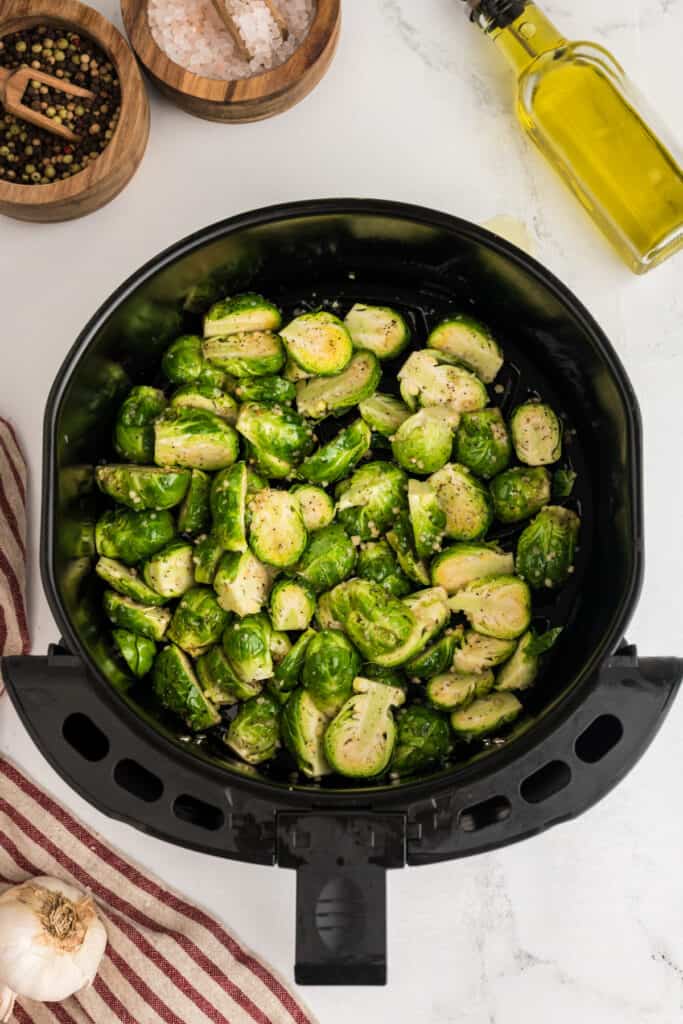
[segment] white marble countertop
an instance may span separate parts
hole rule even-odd
[[[457,0],[344,0],[344,27],[338,56],[320,87],[298,107],[273,121],[240,127],[222,127],[190,118],[153,93],[151,138],[144,164],[125,192],[106,208],[82,221],[42,226],[3,220],[0,229],[3,324],[0,411],[15,422],[31,467],[31,617],[36,654],[58,637],[37,577],[42,413],[49,386],[74,338],[94,310],[131,271],[178,238],[214,220],[274,202],[328,196],[367,196],[421,203],[480,222],[505,212],[527,223],[538,257],[578,294],[612,338],[640,395],[645,431],[647,569],[645,587],[628,636],[646,654],[680,654],[683,649],[683,477],[681,473],[683,346],[683,256],[639,280],[624,269],[550,170],[524,140],[511,113],[511,83],[492,46],[467,23]],[[379,990],[303,990],[303,995],[324,1024],[377,1020],[431,1024],[674,1024],[683,1010],[683,930],[681,926],[683,703],[678,702],[649,753],[614,793],[584,817],[520,845],[464,861],[391,873],[389,880],[390,986]],[[103,817],[73,794],[42,760],[5,699],[0,706],[0,748],[109,839],[193,898],[217,911],[240,936],[290,979],[293,956],[294,874],[210,859],[174,848]],[[666,121],[681,133],[683,0],[546,0],[545,8],[570,35],[602,41],[617,54]],[[100,0],[95,5],[120,24],[116,0]]]

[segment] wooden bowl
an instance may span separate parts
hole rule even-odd
[[[157,44],[149,28],[147,0],[121,0],[122,15],[131,44],[151,79],[163,93],[184,110],[196,116],[209,120],[230,123],[242,123],[264,119],[289,109],[308,94],[320,81],[330,64],[338,41],[340,26],[340,0],[319,0],[308,34],[300,46],[285,63],[272,70],[246,78],[226,81],[207,78],[188,71],[172,61]]]
[[[111,140],[98,158],[72,177],[49,184],[27,185],[0,182],[0,213],[22,220],[52,222],[73,219],[92,212],[109,202],[124,188],[139,166],[146,148],[149,132],[149,106],[145,89],[135,58],[123,36],[106,18],[92,8],[76,0],[12,0],[9,16],[0,22],[0,37],[37,24],[48,23],[89,37],[105,52],[117,71],[121,87],[121,108],[119,122]]]

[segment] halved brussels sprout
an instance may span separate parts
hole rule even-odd
[[[462,626],[456,631],[448,631],[444,634],[431,646],[426,648],[415,657],[409,660],[404,666],[404,670],[410,678],[421,679],[428,679],[450,669],[456,647],[462,640]]]
[[[486,488],[467,468],[456,463],[449,463],[429,478],[429,483],[436,492],[438,500],[446,515],[445,533],[449,538],[467,541],[484,537],[493,519],[493,510],[490,496]]]
[[[267,331],[255,331],[248,333],[238,333],[225,337],[212,337],[204,341],[202,348],[203,354],[207,361],[233,377],[242,378],[268,377],[278,373],[285,363],[285,352],[280,337],[275,333]]]
[[[329,719],[335,716],[352,694],[353,682],[360,669],[361,659],[354,647],[341,631],[328,629],[316,634],[307,645],[301,678],[304,687],[310,694],[317,707]]]
[[[493,544],[480,544],[458,543],[441,552],[433,561],[431,567],[431,582],[435,585],[442,586],[449,594],[453,594],[468,583],[485,576],[510,575],[514,573],[514,557]]]
[[[511,693],[493,693],[487,696],[477,699],[466,708],[454,711],[451,717],[451,728],[461,740],[468,741],[485,737],[496,732],[516,719],[522,710],[522,706],[518,699]]]
[[[400,669],[389,668],[366,662],[361,669],[361,676],[370,680],[394,687],[406,693],[408,684],[406,677]]]
[[[280,664],[289,653],[293,645],[286,632],[274,629],[271,631],[270,646],[271,654],[274,666]]]
[[[249,332],[277,331],[281,324],[281,315],[276,306],[258,294],[252,293],[246,293],[228,297],[212,305],[204,317],[204,338],[221,337]]]
[[[474,630],[485,635],[499,639],[508,640],[517,638],[528,628],[531,620],[531,595],[528,585],[522,580],[514,576],[483,577],[470,582],[449,599],[448,604],[452,611],[464,612]]]
[[[500,409],[493,407],[463,414],[456,433],[455,450],[457,461],[484,479],[490,479],[505,470],[511,460],[512,448],[507,428]]]
[[[254,554],[263,562],[276,568],[287,568],[296,564],[303,554],[307,543],[307,536],[298,500],[286,491],[267,488],[252,496],[249,505],[249,544]]]
[[[298,316],[281,330],[280,334],[290,358],[304,370],[317,376],[329,376],[337,374],[346,368],[351,359],[353,350],[351,338],[344,324],[337,316],[325,311],[319,311]]]
[[[559,468],[553,473],[552,482],[552,496],[556,499],[564,499],[571,496],[577,476],[576,472],[569,468]]]
[[[160,466],[179,466],[207,470],[217,470],[232,465],[238,457],[239,451],[238,437],[233,427],[216,415],[205,409],[186,408],[170,408],[157,419],[154,424],[155,438],[154,461]]]
[[[118,650],[132,674],[137,678],[142,678],[151,670],[156,654],[156,645],[152,639],[123,629],[113,629],[112,634],[116,646]]]
[[[325,755],[332,768],[344,776],[352,778],[369,778],[381,774],[389,765],[396,737],[396,726],[392,712],[393,708],[401,706],[406,701],[402,690],[371,680],[359,677],[353,682],[355,693],[346,703],[328,727],[324,739]]]
[[[282,374],[286,381],[296,384],[300,381],[304,381],[309,379],[314,375],[304,370],[292,359],[288,357]]]
[[[202,339],[195,335],[183,335],[175,340],[167,350],[162,360],[162,370],[169,381],[178,385],[193,384],[203,384],[214,387],[222,387],[225,380],[225,373],[207,363],[202,354]]]
[[[133,463],[140,464],[152,462],[154,453],[154,421],[166,408],[167,402],[163,392],[155,388],[144,386],[137,386],[132,388],[117,414],[114,431],[114,446],[119,456]]]
[[[171,395],[170,403],[172,407],[186,407],[203,409],[213,413],[231,424],[236,422],[238,410],[238,405],[234,398],[219,388],[204,384],[188,384],[180,387]]]
[[[302,381],[297,386],[297,408],[300,414],[315,420],[322,419],[332,413],[338,414],[347,409],[355,407],[368,398],[376,391],[381,375],[380,365],[373,353],[361,351],[353,355],[349,364],[343,371],[330,378],[316,378],[310,381]]]
[[[193,657],[197,657],[205,652],[212,645],[219,641],[228,620],[227,614],[220,606],[213,591],[209,587],[195,586],[184,594],[177,605],[166,637]]]
[[[370,463],[355,471],[349,481],[344,481],[345,486],[337,502],[337,516],[351,537],[356,536],[365,541],[377,538],[386,532],[395,521],[397,516],[406,504],[407,477],[403,471],[391,463],[379,461]]]
[[[189,541],[175,540],[145,561],[143,567],[143,574],[146,584],[163,597],[167,599],[180,597],[195,584],[194,573],[193,546]]]
[[[396,358],[407,346],[411,338],[411,332],[408,324],[401,314],[389,307],[368,305],[356,303],[346,316],[344,322],[356,349],[368,350],[374,353],[379,360]]]
[[[552,648],[562,630],[561,627],[549,630],[538,637],[531,629],[521,637],[511,658],[507,660],[498,673],[495,685],[496,691],[516,691],[528,689],[535,681],[538,675],[541,656]]]
[[[219,723],[220,717],[215,707],[204,695],[196,677],[192,664],[186,653],[176,646],[172,644],[163,648],[157,656],[154,663],[152,681],[155,694],[164,707],[180,717],[191,731],[202,731]]]
[[[451,711],[467,707],[476,698],[486,696],[493,688],[495,679],[492,671],[488,670],[481,673],[471,674],[443,673],[430,678],[425,690],[428,701],[436,709],[442,711]]]
[[[403,606],[412,614],[414,625],[408,637],[401,646],[389,652],[368,659],[385,667],[403,666],[430,645],[431,641],[435,639],[444,628],[450,617],[446,593],[441,587],[423,589],[402,599]]]
[[[420,559],[431,558],[436,552],[440,551],[446,527],[446,515],[439,502],[436,492],[429,482],[410,479],[408,485],[408,499],[409,515],[416,553]]]
[[[416,627],[416,620],[410,609],[397,599],[390,597],[381,585],[366,580],[353,579],[336,586],[329,594],[329,611],[368,661],[384,664],[379,658],[384,655],[392,655],[410,638]],[[386,664],[390,667],[401,664],[401,660],[394,662],[390,660]],[[402,661],[408,660],[410,653]]]
[[[224,550],[213,534],[209,533],[201,536],[195,542],[193,558],[195,582],[202,584],[213,584],[214,579]]]
[[[270,612],[272,624],[275,629],[289,631],[293,630],[302,631],[308,627],[313,617],[316,606],[315,594],[303,580],[283,579],[276,582],[270,597]]]
[[[358,556],[357,569],[357,574],[360,578],[380,584],[389,594],[395,597],[401,597],[409,593],[411,589],[411,583],[399,567],[395,554],[385,539],[374,542],[369,542],[361,545]]]
[[[281,460],[290,467],[312,451],[315,443],[310,425],[295,411],[287,407],[270,406],[257,403],[247,403],[241,407],[236,427],[237,431],[257,448],[261,452],[267,453],[269,457]]]
[[[152,555],[169,543],[175,535],[175,524],[170,511],[153,511],[137,512],[127,509],[119,508],[104,512],[97,522],[95,529],[95,540],[98,554],[121,561],[126,565],[131,566]]]
[[[213,524],[213,532],[217,541],[225,551],[242,552],[247,549],[246,524],[246,509],[248,480],[246,462],[237,462],[232,467],[220,471],[212,481],[210,495],[210,505]]]
[[[354,569],[356,561],[356,549],[342,526],[335,524],[331,525],[315,532],[310,538],[306,548],[295,570],[297,575],[307,582],[314,592],[318,593],[330,589],[349,577]]]
[[[106,591],[103,600],[105,613],[112,623],[121,628],[156,641],[161,640],[167,631],[171,618],[171,612],[167,609],[152,605],[142,605],[114,591]]]
[[[517,573],[535,589],[557,587],[566,582],[573,570],[574,557],[581,519],[574,512],[559,506],[546,506],[525,529],[518,539],[516,557]]]
[[[444,466],[450,459],[453,446],[453,431],[447,419],[437,407],[422,408],[402,423],[392,440],[392,451],[397,462],[410,473],[417,475],[426,475],[435,472]]]
[[[162,510],[172,508],[182,501],[190,482],[190,472],[186,470],[168,470],[155,467],[132,465],[106,465],[97,467],[95,473],[97,484],[100,490],[122,504],[137,510]]]
[[[551,488],[550,475],[545,468],[535,468],[513,467],[493,479],[489,485],[496,518],[503,523],[515,523],[527,518],[537,512],[551,500]]]
[[[190,484],[184,500],[180,508],[178,518],[178,529],[182,533],[194,536],[205,530],[208,526],[210,515],[210,506],[209,499],[211,479],[203,470],[192,469]]]
[[[303,689],[298,689],[293,693],[282,711],[281,726],[282,737],[284,744],[296,760],[299,771],[311,778],[317,778],[329,774],[332,770],[325,756],[324,749],[324,737],[329,720],[318,708],[309,693]]]
[[[322,629],[338,629],[343,630],[343,623],[340,622],[333,611],[334,598],[332,597],[333,591],[328,591],[318,596],[315,618],[316,624]]]
[[[273,679],[268,681],[268,690],[279,700],[286,700],[288,695],[298,684],[303,666],[306,652],[308,645],[316,634],[313,629],[308,629],[300,636],[280,663],[276,666]]]
[[[477,376],[461,366],[450,364],[439,351],[423,349],[412,353],[398,373],[400,383],[401,397],[414,412],[419,406],[426,407],[436,406],[442,407],[445,416],[450,418],[452,427],[457,426],[461,413],[484,408],[488,403],[488,396],[485,386]]]
[[[433,329],[428,338],[428,347],[439,350],[447,355],[456,359],[477,374],[480,379],[486,383],[492,383],[503,365],[503,354],[487,327],[469,316],[457,315],[444,320]]]
[[[479,674],[503,663],[514,653],[516,646],[515,640],[499,639],[482,635],[468,628],[463,639],[456,647],[453,658],[453,670],[459,674]]]
[[[225,738],[226,745],[249,764],[259,764],[273,757],[280,745],[280,732],[279,728],[280,708],[277,702],[267,694],[262,694],[244,703],[231,723]]]
[[[544,466],[558,461],[562,453],[562,431],[561,424],[555,412],[549,405],[535,402],[528,402],[519,406],[513,411],[510,421],[510,428],[515,452],[519,461],[530,466]]]
[[[430,583],[429,571],[425,562],[418,557],[415,548],[409,516],[402,510],[396,518],[393,529],[387,532],[386,539],[396,555],[397,560],[402,571],[409,579],[424,586]]]
[[[322,488],[311,485],[299,485],[291,488],[290,493],[296,497],[299,503],[306,531],[311,532],[324,528],[332,523],[335,513],[335,505],[333,500]]]
[[[128,567],[113,559],[104,556],[99,558],[95,566],[95,572],[102,579],[115,591],[142,604],[163,606],[167,600],[146,584],[139,575],[137,569]]]
[[[265,613],[244,616],[230,623],[223,634],[223,648],[234,671],[245,683],[268,679],[273,676],[273,664],[270,646],[272,629],[270,621]]]
[[[220,645],[215,645],[198,658],[196,665],[196,672],[205,696],[215,704],[220,705],[232,705],[240,701],[249,699],[259,694],[263,686],[262,682],[257,680],[248,682],[241,679],[233,669],[224,651]]]
[[[396,717],[397,735],[390,766],[393,773],[402,776],[414,774],[435,767],[447,758],[452,746],[452,741],[448,721],[432,708],[418,705],[400,709]]]
[[[241,402],[253,402],[265,404],[290,404],[294,402],[296,395],[294,383],[279,376],[266,376],[249,379],[243,377],[235,389],[235,394]]]
[[[378,392],[359,403],[359,411],[362,418],[374,432],[388,438],[392,437],[404,421],[411,417],[411,410],[398,398]]]
[[[227,553],[222,556],[214,579],[214,588],[218,596],[218,603],[225,611],[234,612],[240,616],[258,613],[267,602],[274,577],[274,572],[255,557],[250,550],[242,553]]]
[[[286,479],[294,477],[295,473],[293,464],[272,454],[265,449],[257,447],[249,442],[245,442],[247,461],[250,469],[256,467],[258,471],[270,480],[275,479]]]
[[[361,418],[343,429],[331,440],[305,459],[298,468],[298,475],[314,484],[330,484],[347,475],[353,467],[369,450],[371,442],[371,430]]]

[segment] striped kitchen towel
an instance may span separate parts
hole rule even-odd
[[[44,1004],[18,999],[11,1024],[257,1024],[314,1024],[314,1019],[275,973],[236,939],[222,924],[105,843],[103,839],[66,811],[10,762],[0,757],[0,889],[37,875],[53,875],[93,894],[110,939],[94,985],[62,1003]]]
[[[26,608],[26,465],[13,428],[6,420],[0,418],[0,656],[26,654],[31,651]],[[0,680],[0,694],[3,685]]]

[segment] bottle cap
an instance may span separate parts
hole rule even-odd
[[[489,27],[505,28],[520,16],[527,5],[528,0],[465,0],[470,10],[470,20],[487,23]]]

